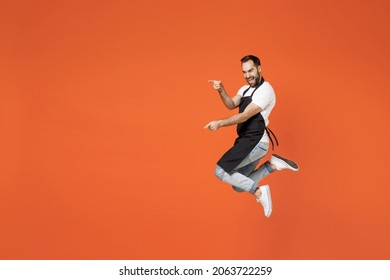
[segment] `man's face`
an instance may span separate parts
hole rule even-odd
[[[260,80],[260,76],[261,68],[260,66],[256,67],[251,59],[249,61],[242,63],[242,71],[245,79],[251,87],[253,87],[257,85]]]

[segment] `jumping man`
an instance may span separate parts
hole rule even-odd
[[[269,147],[269,140],[273,145],[273,141],[270,135],[274,133],[267,128],[269,121],[269,116],[272,110],[275,105],[276,99],[274,91],[272,87],[263,77],[261,71],[261,64],[259,58],[252,55],[248,55],[241,59],[241,66],[244,77],[248,84],[241,87],[236,95],[231,98],[226,92],[221,81],[215,80],[208,80],[218,92],[224,104],[228,109],[232,110],[238,107],[240,111],[231,117],[210,122],[204,128],[214,132],[221,127],[228,126],[237,125],[237,132],[238,136],[235,141],[233,147],[228,150],[219,160],[215,169],[215,174],[219,179],[232,185],[234,190],[240,192],[248,192],[254,195],[264,208],[264,212],[266,217],[270,216],[272,212],[272,202],[270,188],[268,185],[258,186],[259,181],[276,170],[289,169],[293,171],[298,171],[298,165],[293,161],[275,154],[272,155],[270,161],[266,161],[257,169],[255,169],[260,160],[267,154]]]

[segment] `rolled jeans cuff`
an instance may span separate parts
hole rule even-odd
[[[257,182],[254,182],[254,183],[249,192],[249,193],[254,194],[255,193],[258,186]]]
[[[264,163],[264,165],[269,173],[271,173],[275,171],[273,170],[269,161],[268,161]]]

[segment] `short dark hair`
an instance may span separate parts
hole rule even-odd
[[[252,60],[254,64],[256,67],[261,66],[261,63],[259,58],[253,55],[248,55],[244,57],[241,60],[241,64],[249,61]]]

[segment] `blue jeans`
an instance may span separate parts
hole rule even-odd
[[[255,192],[259,182],[261,180],[268,175],[273,172],[273,170],[270,165],[268,161],[262,164],[259,168],[255,170],[256,167],[260,160],[266,155],[268,151],[269,143],[259,142],[246,158],[235,168],[229,173],[225,172],[221,167],[217,165],[215,169],[215,174],[221,181],[226,182],[232,185],[234,190],[239,192],[243,192],[245,191],[253,194]]]

